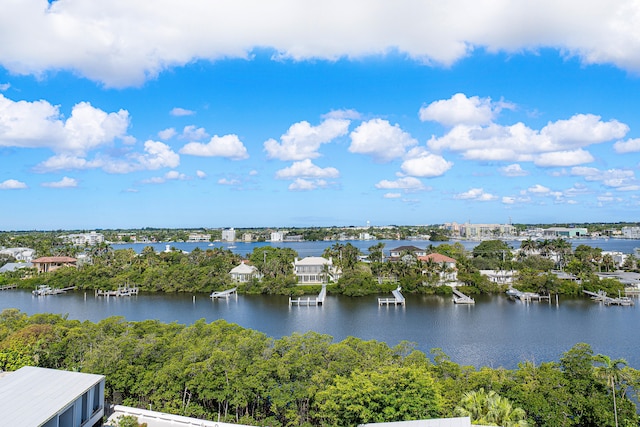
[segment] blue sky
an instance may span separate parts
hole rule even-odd
[[[304,2],[290,1],[184,2],[116,0],[111,2],[0,0],[0,91],[0,230],[162,227],[277,227],[351,225],[425,224],[452,222],[528,223],[637,221],[640,210],[640,5],[632,1],[501,2],[456,0],[435,7],[432,2],[371,0]]]

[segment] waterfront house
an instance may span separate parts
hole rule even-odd
[[[34,249],[23,247],[18,247],[14,248],[5,248],[0,250],[0,255],[4,255],[12,257],[17,261],[22,262],[31,262],[36,251]]]
[[[340,274],[339,269],[333,265],[331,258],[327,259],[322,257],[307,257],[300,260],[297,257],[294,262],[294,272],[298,280],[298,284],[319,284],[324,283],[330,280],[335,281],[339,280]]]
[[[234,281],[238,283],[245,283],[250,281],[255,278],[260,279],[262,276],[257,268],[257,267],[248,264],[243,261],[242,260],[241,264],[233,268],[229,273]]]
[[[0,382],[0,425],[5,426],[79,427],[100,425],[104,414],[104,399],[105,377],[100,375],[26,366],[12,372],[1,373]]]
[[[31,262],[37,269],[39,273],[51,272],[63,267],[77,267],[77,259],[75,258],[64,256],[54,256],[50,257],[41,257],[36,259]]]
[[[480,274],[487,277],[491,283],[495,283],[499,285],[511,285],[514,283],[516,272],[512,270],[479,270]]]
[[[407,254],[413,255],[416,258],[427,255],[426,250],[418,248],[419,247],[408,245],[401,246],[390,250],[390,254],[389,256],[391,261],[397,261],[402,257]]]
[[[418,260],[419,260],[426,264],[432,263],[437,264],[437,271],[439,275],[439,283],[456,282],[457,280],[457,273],[456,260],[452,258],[439,253],[432,253],[422,256],[418,256]],[[429,274],[430,272],[427,269],[423,270],[423,274]]]

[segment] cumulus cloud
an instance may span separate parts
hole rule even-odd
[[[563,0],[541,4],[537,2],[479,2],[464,0],[443,3],[354,0],[347,4],[334,0],[303,7],[294,0],[284,0],[278,3],[278,13],[274,13],[272,3],[255,0],[230,2],[162,1],[151,9],[145,2],[114,0],[108,5],[68,1],[59,1],[48,4],[38,0],[24,0],[6,4],[0,22],[3,43],[0,47],[0,64],[12,73],[41,75],[48,70],[66,69],[109,86],[139,85],[169,67],[185,65],[197,59],[249,58],[254,47],[266,47],[277,51],[276,58],[291,58],[295,60],[355,58],[396,50],[424,63],[450,65],[479,46],[490,52],[516,52],[547,47],[561,49],[564,55],[577,56],[585,63],[612,63],[627,70],[640,71],[637,2],[597,0],[588,3]]]
[[[101,146],[112,143],[116,138],[124,138],[129,125],[129,115],[127,111],[121,110],[115,113],[108,113],[92,106],[86,102],[77,103],[72,109],[70,117],[64,120],[57,106],[52,105],[48,102],[43,100],[31,102],[25,101],[13,101],[0,94],[0,146],[28,148],[48,148],[57,153],[72,153],[76,155],[84,155],[89,151]]]
[[[29,187],[23,182],[13,179],[9,179],[2,182],[0,182],[0,190],[25,189]]]
[[[603,171],[596,168],[586,167],[575,167],[571,169],[571,174],[575,176],[582,176],[586,181],[599,182],[608,187],[618,188],[619,189],[628,187],[638,185],[636,180],[634,171],[630,170],[615,169],[611,169]]]
[[[402,197],[402,194],[400,193],[386,193],[382,196],[385,198],[390,199],[398,199]]]
[[[341,136],[346,135],[350,124],[350,120],[339,118],[328,118],[317,126],[312,126],[308,121],[302,121],[291,125],[287,132],[280,137],[280,143],[273,139],[267,140],[264,144],[264,148],[269,158],[283,160],[300,160],[320,157],[318,150],[322,144],[328,143]]]
[[[178,107],[174,107],[170,112],[170,115],[179,117],[183,116],[187,116],[194,115],[195,111],[190,110]]]
[[[11,86],[11,84],[9,83],[2,83],[4,84],[0,84],[0,91],[4,91],[8,90]]]
[[[481,188],[472,188],[465,192],[458,194],[454,196],[455,199],[466,200],[485,201],[489,201],[496,200],[498,197],[489,193],[487,193]]]
[[[401,169],[405,174],[418,177],[435,177],[443,175],[446,172],[453,166],[453,163],[446,160],[441,156],[433,154],[421,149],[412,149],[407,156],[410,157],[401,164]]]
[[[323,119],[339,119],[358,120],[362,119],[362,114],[355,110],[351,109],[345,110],[333,110],[327,113],[322,116]]]
[[[65,176],[59,181],[42,183],[43,188],[44,187],[53,188],[74,188],[78,186],[78,182],[76,179],[67,177]]]
[[[154,177],[147,179],[143,180],[142,183],[147,184],[161,184],[173,180],[187,180],[190,178],[184,174],[174,170],[169,171],[162,176],[158,177]]]
[[[302,161],[293,163],[290,167],[282,169],[276,172],[276,178],[281,179],[292,179],[300,177],[309,178],[339,178],[339,171],[335,168],[331,167],[323,168],[313,164],[310,159],[307,159]]]
[[[217,181],[218,184],[223,185],[235,186],[240,184],[240,181],[237,179],[232,179],[222,178]]]
[[[636,152],[640,151],[640,138],[633,139],[629,139],[626,141],[619,141],[614,144],[613,147],[616,152],[624,154],[625,153]]]
[[[530,175],[528,171],[522,169],[520,165],[516,163],[516,164],[507,165],[507,166],[500,168],[500,172],[505,176],[512,177],[518,177]]]
[[[540,194],[546,194],[550,192],[551,190],[547,187],[543,186],[539,184],[537,184],[533,186],[528,188],[527,190],[529,193]]]
[[[470,160],[489,161],[502,161],[533,162],[537,165],[544,167],[573,166],[594,161],[593,157],[583,147],[613,140],[624,136],[629,129],[627,125],[614,120],[602,121],[600,116],[588,114],[577,114],[568,119],[549,123],[539,131],[530,128],[522,123],[506,126],[493,123],[486,126],[456,125],[441,138],[433,137],[428,141],[428,147],[435,152],[446,150],[462,153],[463,157]]]
[[[502,102],[497,103],[493,103],[490,98],[480,98],[476,95],[469,98],[464,93],[457,93],[447,100],[439,100],[421,108],[419,112],[420,121],[434,121],[449,127],[462,124],[469,125],[485,125],[492,122],[501,109],[514,107],[510,104]]]
[[[326,180],[320,179],[311,180],[302,178],[297,178],[287,187],[291,191],[309,191],[327,187],[328,183]]]
[[[216,135],[213,136],[209,142],[205,144],[197,142],[191,142],[187,144],[178,151],[182,154],[206,157],[225,157],[234,160],[240,160],[247,159],[249,156],[246,148],[237,135],[231,134],[220,137]]]
[[[362,123],[350,134],[351,142],[349,149],[351,153],[367,154],[382,162],[387,162],[404,155],[407,149],[416,145],[417,141],[408,133],[402,130],[399,125],[392,125],[386,120],[377,118]]]
[[[196,176],[201,179],[203,179],[207,177],[207,175],[204,171],[198,170],[196,172]]]
[[[158,132],[158,137],[163,140],[167,140],[173,138],[177,133],[175,129],[176,128],[168,128]]]
[[[184,127],[183,131],[179,138],[192,141],[199,141],[208,138],[209,136],[205,129],[201,127],[199,128],[194,125],[189,125]]]
[[[377,189],[392,190],[399,190],[399,189],[407,191],[419,191],[427,189],[420,180],[414,177],[402,177],[394,181],[386,180],[379,181],[375,186]]]

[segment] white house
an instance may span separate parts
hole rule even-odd
[[[5,248],[0,250],[0,254],[10,256],[16,259],[16,261],[25,262],[31,262],[36,251],[33,249],[22,247],[15,248]]]
[[[298,284],[320,284],[326,282],[325,278],[332,281],[337,281],[340,275],[338,269],[333,264],[331,258],[327,259],[322,257],[307,257],[300,260],[297,257],[294,262],[294,272],[298,279]]]
[[[232,269],[229,273],[234,281],[240,283],[245,283],[250,281],[255,278],[261,279],[261,275],[259,271],[255,266],[246,264],[243,260],[242,263]]]
[[[101,375],[90,374],[27,366],[13,372],[4,373],[0,380],[0,425],[5,426],[79,427],[93,426],[100,422],[104,414],[104,397],[105,377]]]
[[[426,250],[418,248],[419,247],[408,245],[401,246],[390,250],[390,259],[398,259],[404,255],[404,254],[409,253],[416,257],[426,256]]]
[[[490,282],[502,285],[512,285],[515,279],[516,272],[512,270],[480,270],[480,274],[487,277],[490,281]]]

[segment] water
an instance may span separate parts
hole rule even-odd
[[[356,240],[347,242],[325,241],[283,242],[252,242],[248,243],[242,242],[215,242],[211,243],[201,242],[171,242],[149,243],[113,244],[114,250],[130,248],[139,253],[147,246],[151,246],[157,251],[164,251],[167,246],[189,252],[196,248],[204,250],[216,247],[221,247],[243,256],[253,253],[254,248],[266,246],[294,249],[300,257],[313,256],[321,256],[324,250],[336,243],[344,244],[349,243],[358,248],[364,254],[368,254],[368,248],[379,243],[385,243],[384,251],[388,254],[388,250],[401,246],[410,245],[424,249],[430,245],[437,246],[441,244],[453,244],[457,242],[461,243],[467,250],[471,250],[481,242],[477,241],[461,241],[435,242],[420,240],[373,240],[367,241]],[[603,249],[605,251],[618,251],[628,254],[633,254],[635,248],[640,248],[640,240],[624,239],[570,239],[569,241],[574,248],[582,244]],[[506,241],[514,249],[520,248],[521,241]]]
[[[289,306],[287,296],[243,295],[226,300],[211,300],[206,294],[141,294],[137,297],[119,298],[97,298],[90,292],[72,292],[57,296],[35,297],[23,290],[0,291],[0,309],[17,308],[28,314],[43,313],[68,314],[70,319],[97,321],[110,316],[122,316],[131,321],[150,319],[190,324],[202,318],[209,322],[220,319],[263,332],[269,336],[277,338],[299,332],[314,331],[332,336],[336,342],[351,335],[366,340],[384,341],[392,346],[404,340],[416,343],[418,349],[427,353],[433,348],[440,347],[457,363],[465,365],[514,368],[521,361],[543,362],[559,360],[563,353],[579,342],[590,343],[595,353],[607,354],[613,358],[625,358],[634,368],[640,368],[640,354],[637,350],[640,334],[640,300],[633,307],[605,307],[586,298],[570,299],[560,298],[560,304],[514,302],[501,295],[476,297],[476,305],[455,305],[448,297],[407,295],[406,307],[378,307],[377,296],[354,298],[329,294],[323,306]]]

